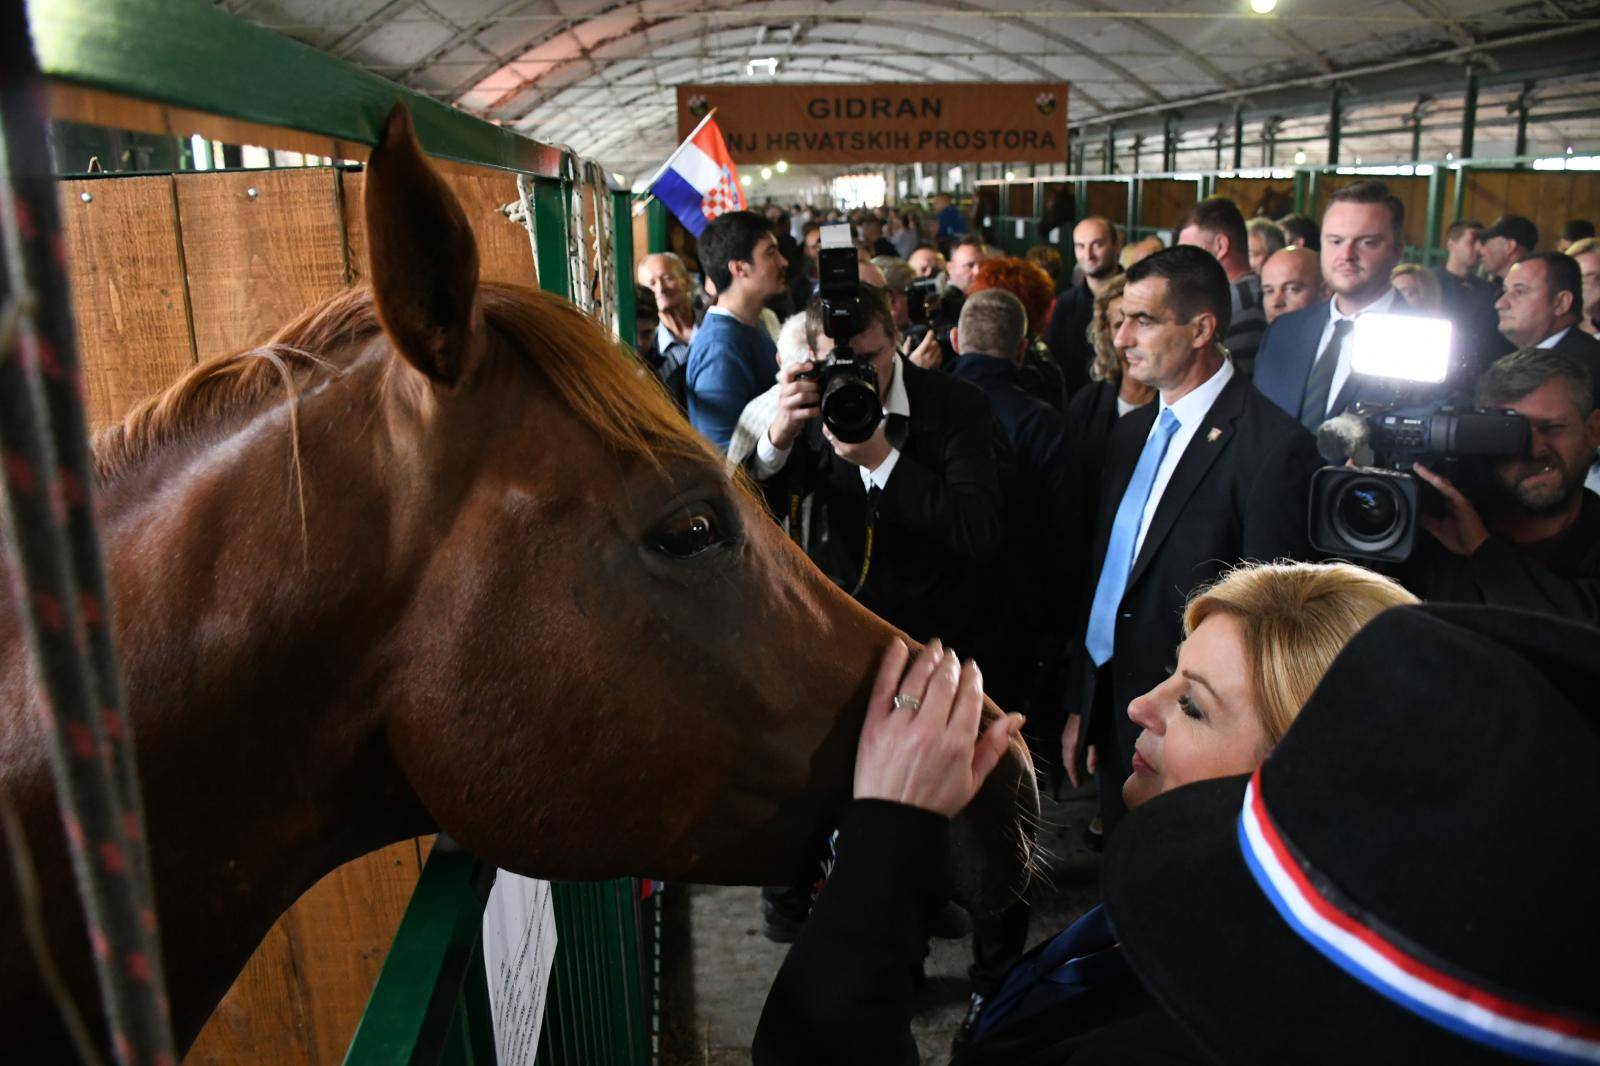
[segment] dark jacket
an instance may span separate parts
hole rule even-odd
[[[1078,474],[1079,466],[1059,413],[1023,389],[1019,368],[1011,362],[978,354],[965,354],[951,363],[950,374],[979,388],[990,400],[998,433],[1006,547],[990,569],[991,576],[985,583],[986,616],[1005,620],[996,627],[1002,632],[994,665],[984,663],[988,693],[1008,710],[1022,710],[1032,671],[1046,647],[1062,647],[1070,627],[1070,616],[1059,605],[1077,602],[1091,516],[1084,512]]]
[[[1595,403],[1600,408],[1600,340],[1584,332],[1575,323],[1565,334],[1559,342],[1551,347],[1553,351],[1580,359],[1588,368],[1593,379]]]
[[[920,642],[937,635],[961,649],[982,628],[978,610],[981,571],[1002,549],[1001,493],[995,455],[993,419],[989,402],[978,389],[941,372],[924,370],[901,358],[901,370],[911,414],[909,422],[892,415],[886,433],[901,455],[876,506],[871,556],[858,601]],[[858,467],[837,458],[828,444],[804,433],[782,470],[766,480],[763,487],[775,514],[790,514],[790,497],[812,497],[811,538],[806,550],[823,571],[846,591],[857,586],[866,554],[869,499]]]
[[[1043,340],[1065,373],[1067,367],[1073,366],[1085,374],[1095,355],[1087,330],[1092,322],[1094,296],[1085,281],[1081,280],[1057,297]],[[1076,369],[1069,373],[1069,379],[1077,373]]]
[[[1074,395],[1069,405],[1066,418],[1067,430],[1079,460],[1085,509],[1091,514],[1096,514],[1107,447],[1111,433],[1119,418],[1117,403],[1119,388],[1118,382],[1100,381],[1091,383]]]
[[[1311,558],[1307,527],[1309,480],[1320,464],[1312,436],[1237,375],[1222,390],[1184,452],[1166,486],[1131,572],[1117,613],[1112,658],[1106,663],[1112,686],[1109,706],[1127,763],[1138,729],[1125,714],[1129,702],[1164,680],[1182,635],[1181,618],[1189,592],[1242,561]],[[1153,403],[1117,421],[1111,435],[1080,619],[1085,625],[1117,511],[1160,406]],[[1069,692],[1069,711],[1090,715],[1100,672],[1082,651]],[[1079,733],[1080,746],[1087,744],[1096,724],[1086,721]]]
[[[1469,557],[1453,554],[1430,535],[1420,532],[1412,557],[1398,569],[1397,578],[1423,600],[1511,607],[1548,614],[1600,627],[1600,497],[1585,490],[1577,522],[1563,535],[1550,541],[1519,546],[1493,535]]]
[[[913,1005],[913,974],[922,963],[930,917],[946,899],[950,853],[948,820],[934,813],[884,801],[852,801],[841,819],[836,863],[800,935],[782,965],[766,1000],[751,1051],[755,1066],[912,1066],[919,1058],[910,1027]],[[1080,994],[1040,1012],[1001,1023],[957,1054],[950,1066],[1096,1066],[1115,1063],[1131,1066],[1207,1061],[1153,1004],[1133,974],[1120,968]]]
[[[1319,353],[1319,342],[1332,314],[1329,300],[1281,316],[1266,329],[1256,356],[1253,382],[1266,398],[1297,420],[1310,373]],[[1455,393],[1470,393],[1472,370],[1458,344],[1452,355],[1451,376],[1440,386],[1411,386],[1350,372],[1328,412],[1329,417],[1339,414],[1357,402],[1419,404],[1443,399]],[[1401,299],[1397,299],[1391,314],[1417,314]]]

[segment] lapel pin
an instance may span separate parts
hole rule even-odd
[[[1208,443],[1214,443],[1220,439],[1222,435],[1222,429],[1219,427],[1213,427],[1209,432],[1206,439]]]

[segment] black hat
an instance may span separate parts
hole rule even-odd
[[[1480,239],[1486,241],[1495,237],[1504,237],[1531,251],[1539,244],[1539,232],[1535,224],[1523,216],[1508,214],[1499,217],[1490,228],[1481,233]]]
[[[1478,1063],[1520,1058],[1553,1062],[1600,1061],[1600,904],[1600,732],[1593,706],[1600,693],[1600,631],[1542,616],[1490,608],[1435,605],[1392,609],[1369,624],[1338,657],[1288,733],[1255,775],[1200,782],[1158,797],[1131,813],[1112,840],[1103,877],[1106,908],[1123,950],[1149,990],[1210,1054],[1222,1063]]]

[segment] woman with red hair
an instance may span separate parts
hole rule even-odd
[[[1017,257],[998,257],[983,261],[967,295],[994,288],[1010,292],[1021,301],[1027,316],[1027,345],[1021,370],[1021,385],[1027,392],[1043,400],[1058,412],[1064,412],[1070,393],[1079,382],[1069,382],[1063,370],[1039,339],[1049,320],[1050,309],[1055,298],[1055,286],[1049,275],[1035,263]]]

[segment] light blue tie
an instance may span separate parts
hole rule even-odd
[[[1148,438],[1117,510],[1092,605],[1084,645],[1097,667],[1102,665],[1112,657],[1116,613],[1123,597],[1134,560],[1134,552],[1144,511],[1159,468],[1173,436],[1180,424],[1169,407],[1162,412],[1154,432]]]

